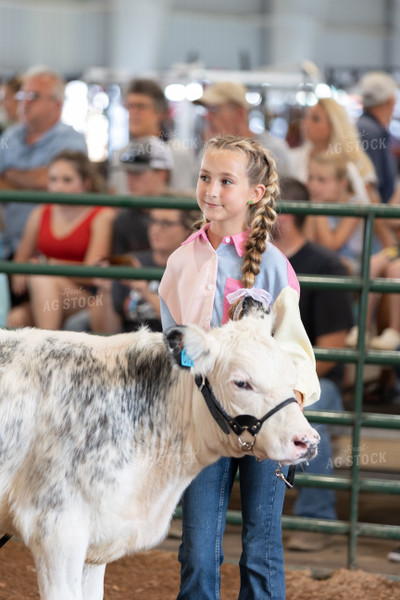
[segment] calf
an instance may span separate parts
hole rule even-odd
[[[207,332],[195,326],[173,328],[163,335],[145,330],[105,338],[78,333],[37,330],[1,331],[0,339],[0,532],[19,536],[31,551],[34,558],[42,600],[102,600],[105,564],[126,554],[153,547],[166,535],[172,513],[184,489],[202,468],[223,456],[239,457],[250,451],[260,460],[267,458],[289,464],[312,458],[316,453],[318,434],[310,427],[292,396],[296,375],[293,363],[279,348],[271,335],[269,317],[252,315]]]

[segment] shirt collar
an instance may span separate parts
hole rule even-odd
[[[250,230],[248,230],[231,236],[227,236],[223,238],[222,243],[228,245],[234,245],[234,246],[239,257],[243,256],[245,252],[245,247],[249,234]],[[208,242],[209,242],[206,232],[210,226],[210,223],[206,223],[203,227],[189,236],[182,244],[183,245],[190,243],[196,239],[199,238]]]
[[[206,223],[202,228],[196,231],[189,236],[181,245],[185,245],[192,242],[193,241],[197,238],[201,238],[206,241],[208,241],[208,236],[207,238],[206,232],[210,225],[210,223]]]

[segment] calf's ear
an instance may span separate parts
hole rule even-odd
[[[192,368],[194,372],[206,375],[212,370],[215,360],[215,354],[213,351],[214,340],[207,336],[205,331],[194,325],[189,326],[178,326],[167,329],[164,333],[164,339],[172,359],[175,364],[182,368]]]

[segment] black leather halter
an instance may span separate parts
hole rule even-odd
[[[6,544],[11,538],[12,536],[5,534],[0,539],[0,548]]]
[[[234,417],[230,416],[224,409],[215,397],[211,386],[207,378],[204,378],[200,375],[195,375],[195,381],[197,386],[202,395],[211,414],[224,433],[230,434],[230,429],[238,436],[242,435],[247,430],[252,436],[256,436],[265,421],[277,412],[286,406],[292,403],[297,403],[297,400],[293,397],[288,398],[280,403],[265,414],[262,418],[258,419],[254,416],[245,414]]]

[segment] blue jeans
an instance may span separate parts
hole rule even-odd
[[[241,584],[239,600],[285,600],[285,579],[283,561],[281,518],[285,489],[285,484],[274,475],[277,463],[267,460],[258,463],[254,457],[246,456],[240,459],[223,458],[203,470],[185,491],[183,498],[183,528],[182,543],[179,550],[179,560],[181,564],[181,585],[178,600],[220,600],[220,567],[223,561],[222,540],[225,527],[225,520],[228,503],[236,473],[239,468],[243,524],[242,531],[242,552],[239,564],[240,568]]]
[[[326,519],[336,519],[336,495],[334,490],[328,490],[317,488],[300,488],[294,507],[293,511],[296,516]],[[316,458],[312,460],[307,467],[300,467],[308,473],[330,475],[333,470],[332,449],[329,428],[326,424],[313,425],[322,437],[318,447],[318,454]],[[321,395],[319,400],[309,408],[312,410],[325,410],[334,411],[343,410],[341,394],[337,385],[329,379],[320,378],[321,390]],[[305,416],[307,416],[307,409],[305,409]]]

